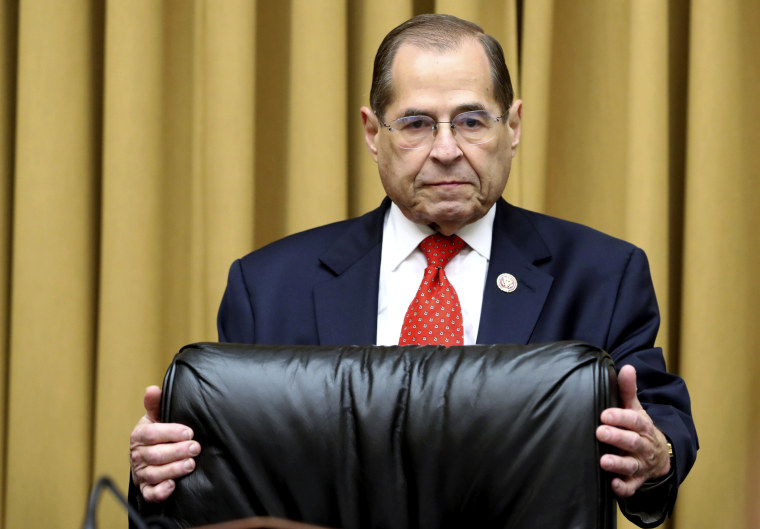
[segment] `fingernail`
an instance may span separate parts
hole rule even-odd
[[[194,460],[190,459],[189,459],[185,461],[184,466],[184,470],[189,471],[193,470],[195,466]]]
[[[200,452],[200,445],[197,443],[192,443],[189,448],[189,454],[192,456],[197,456]]]
[[[609,432],[606,430],[608,429],[601,429],[599,433],[599,439],[603,441],[605,441],[609,439]]]
[[[192,431],[188,429],[182,432],[182,436],[183,440],[188,440],[192,439]]]

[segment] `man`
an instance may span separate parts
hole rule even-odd
[[[522,102],[514,99],[500,44],[472,23],[444,15],[422,15],[405,22],[387,35],[376,55],[369,107],[360,109],[366,140],[389,199],[368,215],[291,236],[259,250],[233,263],[218,318],[220,341],[296,344],[397,344],[428,259],[417,246],[433,232],[465,242],[441,273],[457,293],[463,325],[457,338],[466,343],[526,343],[579,339],[608,350],[618,366],[621,408],[604,410],[596,436],[619,452],[602,456],[600,466],[618,476],[611,483],[627,516],[644,527],[659,524],[672,509],[677,489],[696,458],[697,440],[684,381],[666,372],[662,352],[653,345],[660,321],[646,258],[641,250],[590,229],[510,206],[501,198],[520,139]],[[136,425],[131,438],[132,479],[147,502],[162,501],[172,493],[175,479],[192,471],[201,448],[184,425],[158,423],[160,390],[156,386],[145,391],[146,416]]]

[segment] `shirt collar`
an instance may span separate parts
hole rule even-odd
[[[418,246],[425,237],[435,232],[426,225],[417,224],[409,220],[401,211],[396,204],[392,203],[385,218],[382,253],[384,262],[391,271],[399,266]],[[464,240],[467,245],[485,259],[490,261],[490,254],[496,205],[494,204],[482,218],[461,228],[455,233]]]

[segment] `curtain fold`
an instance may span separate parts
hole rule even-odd
[[[683,155],[683,151],[677,148],[685,142],[682,130],[671,130],[669,118],[674,113],[685,114],[679,106],[685,95],[685,79],[679,77],[672,82],[669,75],[670,59],[668,52],[671,38],[685,38],[687,20],[681,19],[678,26],[679,34],[671,35],[669,20],[669,8],[675,4],[655,1],[631,3],[630,7],[627,100],[625,131],[627,137],[626,162],[623,175],[625,203],[625,210],[621,216],[625,238],[631,242],[647,249],[654,282],[663,318],[658,340],[668,353],[674,354],[675,344],[670,342],[669,309],[669,293],[670,245],[681,236],[669,215],[671,191],[670,185],[671,173],[669,161]]]
[[[383,36],[398,23],[420,12],[445,12],[473,20],[502,42],[518,98],[524,100],[522,141],[505,195],[512,203],[589,225],[635,243],[648,253],[663,318],[659,340],[671,368],[687,378],[702,446],[695,468],[682,488],[670,528],[760,527],[760,459],[755,454],[760,438],[760,409],[752,390],[760,368],[753,346],[759,342],[760,290],[760,210],[754,205],[760,193],[760,108],[756,94],[760,81],[760,3],[740,0],[636,0],[571,2],[556,0],[394,0],[383,2],[210,0],[10,0],[0,5],[0,336],[0,527],[75,527],[81,523],[88,491],[96,476],[110,475],[126,490],[128,435],[142,411],[143,388],[159,382],[173,354],[187,342],[216,339],[215,316],[232,260],[292,232],[365,213],[385,196],[364,142],[358,108],[368,103],[373,56]],[[103,501],[100,526],[123,526],[126,518],[115,501]]]
[[[92,406],[95,351],[99,232],[99,215],[100,72],[98,51],[101,47],[102,15],[98,7],[82,2],[69,5],[59,4],[23,3],[18,10],[18,55],[17,68],[15,146],[13,177],[11,251],[9,257],[11,285],[8,300],[10,327],[6,360],[8,377],[6,398],[5,519],[7,527],[44,526],[49,519],[72,520],[80,517],[81,505],[71,500],[85,497],[91,476]],[[46,499],[69,498],[67,502]],[[39,508],[42,500],[47,508]]]
[[[347,111],[346,107],[348,79],[347,62],[347,3],[337,0],[321,2],[294,2],[291,11],[290,62],[290,77],[288,109],[289,134],[286,141],[288,165],[284,180],[280,180],[280,175],[272,175],[273,185],[285,193],[285,205],[286,231],[291,232],[303,230],[317,225],[344,219],[348,213],[347,194]]]
[[[720,5],[705,0],[693,3],[690,42],[687,157],[686,166],[681,369],[690,384],[696,420],[701,429],[702,455],[681,495],[685,503],[694,507],[684,512],[682,527],[757,527],[760,521],[750,513],[758,498],[757,461],[759,410],[754,389],[760,370],[760,362],[756,353],[760,332],[757,319],[760,314],[760,244],[757,199],[760,194],[760,157],[757,128],[760,111],[755,95],[760,82],[760,66],[756,59],[760,44],[753,29],[760,21],[760,4],[747,2],[730,2]],[[699,505],[721,505],[720,510],[699,509]]]
[[[387,33],[402,21],[407,19],[415,14],[410,2],[396,0],[389,2],[354,2],[349,12],[348,45],[349,69],[349,103],[347,115],[348,124],[349,212],[350,217],[358,216],[377,207],[385,195],[377,173],[377,167],[371,158],[364,139],[364,131],[358,110],[363,106],[369,106],[369,97],[375,53],[379,44]]]
[[[17,35],[17,6],[8,3],[0,5],[0,340],[2,355],[0,359],[0,512],[4,512],[5,490],[3,477],[6,473],[5,456],[6,448],[7,402],[8,374],[7,370],[9,337],[10,309],[10,268],[13,190],[13,177],[15,146],[15,100],[16,78]]]
[[[547,141],[550,124],[550,108],[552,68],[552,53],[554,9],[554,0],[536,0],[525,5],[522,20],[522,25],[524,38],[521,43],[520,65],[521,81],[517,95],[524,100],[522,137],[514,167],[525,168],[522,172],[525,176],[519,178],[516,172],[510,179],[506,192],[510,199],[523,207],[538,211],[546,211],[546,178],[549,145]]]

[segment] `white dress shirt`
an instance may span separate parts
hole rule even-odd
[[[418,246],[423,239],[434,232],[429,226],[416,224],[407,219],[396,205],[392,204],[385,216],[381,260],[378,299],[377,345],[397,345],[406,312],[415,296],[427,265],[427,259]],[[483,218],[460,229],[456,233],[467,244],[445,267],[446,275],[456,291],[462,308],[464,345],[476,344],[484,289],[490,254],[495,208],[495,204]]]

